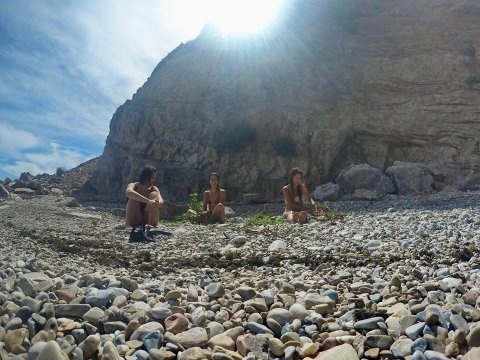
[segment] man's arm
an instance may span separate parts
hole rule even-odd
[[[131,183],[127,185],[126,192],[126,196],[129,200],[130,199],[149,205],[151,202],[152,204],[156,202],[155,200],[151,200],[142,195],[136,191],[134,190],[135,186],[135,183]]]
[[[164,201],[162,197],[159,189],[155,186],[153,186],[153,191],[155,194],[155,199],[154,199],[161,207],[164,203]]]

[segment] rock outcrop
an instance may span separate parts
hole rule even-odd
[[[478,120],[480,97],[480,69],[476,47],[480,45],[478,26],[480,4],[473,0],[405,1],[313,1],[290,1],[281,21],[265,35],[254,38],[223,37],[214,30],[207,28],[195,40],[181,45],[160,62],[147,81],[132,98],[119,107],[113,116],[105,148],[95,173],[88,182],[88,189],[96,193],[122,198],[125,184],[136,179],[138,170],[144,163],[152,163],[160,169],[159,184],[166,198],[183,198],[207,185],[206,175],[212,171],[219,172],[232,197],[241,192],[259,192],[279,194],[291,166],[303,167],[309,186],[334,180],[342,169],[352,164],[368,163],[383,172],[397,160],[425,164],[442,176],[442,183],[464,189],[480,187],[480,124]]]

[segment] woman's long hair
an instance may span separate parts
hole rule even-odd
[[[294,176],[298,174],[300,174],[303,180],[303,171],[298,168],[294,168],[290,171],[289,178],[289,186],[293,197],[294,194],[293,181]],[[303,196],[302,185],[298,185],[297,190],[297,192],[301,202],[303,202]]]

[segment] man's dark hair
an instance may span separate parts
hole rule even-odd
[[[146,185],[153,174],[157,171],[155,167],[151,165],[147,165],[140,171],[139,178],[139,182],[144,185]]]

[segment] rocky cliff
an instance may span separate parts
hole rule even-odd
[[[342,168],[354,163],[366,163],[385,171],[395,160],[426,163],[443,182],[464,189],[474,185],[480,170],[480,69],[476,47],[480,45],[480,4],[476,1],[425,0],[299,1],[292,0],[288,4],[280,23],[267,34],[253,38],[224,38],[215,30],[207,28],[195,40],[181,45],[160,62],[147,81],[132,98],[119,107],[113,116],[104,152],[94,175],[88,182],[90,190],[120,198],[126,183],[136,178],[139,167],[148,162],[160,168],[159,184],[167,198],[180,199],[206,186],[206,175],[213,170],[222,174],[224,186],[235,194],[254,191],[278,194],[290,168],[296,166],[303,168],[309,185],[317,185],[336,177]]]

